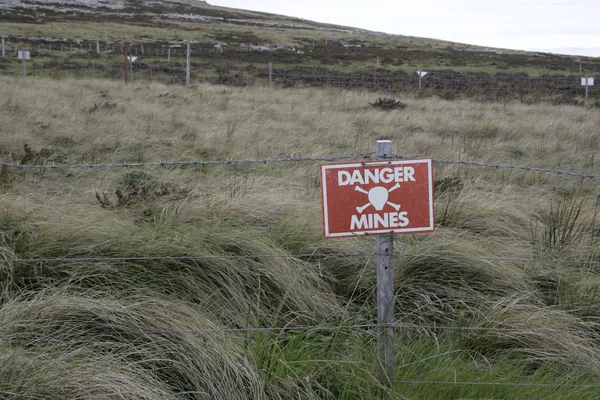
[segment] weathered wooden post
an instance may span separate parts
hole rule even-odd
[[[187,41],[187,46],[186,65],[186,87],[190,87],[191,70],[190,61],[191,49],[191,45],[189,41]]]
[[[429,72],[423,71],[417,71],[417,73],[419,77],[419,81],[418,88],[420,94],[422,87],[422,78]]]
[[[128,81],[128,43],[126,42],[124,42],[124,81],[126,85]]]
[[[391,379],[393,373],[394,355],[393,345],[394,329],[394,301],[395,297],[394,286],[394,251],[393,234],[390,234],[377,236],[377,288],[378,338],[377,348],[382,371],[382,377],[387,380]],[[391,158],[393,155],[393,143],[389,140],[378,140],[376,143],[376,159],[382,159]]]

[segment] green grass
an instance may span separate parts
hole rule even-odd
[[[398,328],[394,343],[395,371],[389,382],[380,382],[375,328],[363,326],[376,322],[374,238],[324,240],[321,236],[318,162],[295,162],[181,167],[36,170],[0,168],[0,260],[0,301],[0,396],[4,398],[106,398],[357,399],[386,397],[395,399],[458,398],[598,398],[595,385],[600,374],[597,299],[600,282],[597,266],[582,261],[599,262],[596,180],[517,170],[436,164],[436,233],[398,236],[395,265],[396,321],[412,328]],[[585,107],[494,103],[401,96],[405,109],[382,112],[370,106],[378,94],[328,89],[233,88],[202,84],[191,88],[140,81],[128,86],[113,80],[2,77],[0,160],[35,164],[176,160],[262,159],[269,157],[354,155],[373,151],[375,138],[393,139],[395,152],[453,160],[462,159],[600,173],[593,156],[598,150],[598,114]],[[11,261],[11,259],[84,258],[78,261]],[[85,260],[109,257],[156,257],[136,260]],[[363,253],[362,257],[323,257],[329,253]],[[574,264],[536,262],[523,260],[566,259]],[[440,258],[419,257],[414,254],[438,254]],[[363,328],[336,328],[356,324]]]

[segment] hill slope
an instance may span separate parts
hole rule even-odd
[[[412,68],[447,69],[456,71],[521,72],[568,74],[577,72],[579,65],[574,62],[574,57],[478,47],[436,40],[385,34],[353,28],[317,23],[292,17],[213,6],[201,1],[183,0],[9,0],[0,4],[0,33],[35,43],[41,38],[70,41],[77,40],[96,40],[114,42],[126,40],[140,44],[172,44],[187,39],[213,45],[219,43],[230,46],[251,45],[294,47],[304,52],[293,63],[325,65],[335,62],[356,68],[367,65],[375,66],[378,56],[382,66]],[[582,58],[587,71],[600,72],[600,61],[592,58]],[[327,58],[314,48],[324,47],[327,43],[331,57]]]

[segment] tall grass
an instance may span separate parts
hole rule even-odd
[[[383,393],[392,398],[473,398],[492,397],[597,398],[598,389],[591,386],[600,374],[597,358],[600,276],[595,262],[600,261],[596,204],[599,185],[593,180],[515,170],[436,164],[436,233],[396,238],[396,321],[421,327],[397,330],[395,374],[387,384],[377,381],[376,332],[373,328],[339,329],[339,325],[367,325],[376,321],[374,238],[322,240],[317,162],[130,169],[31,170],[4,168],[0,171],[0,388],[1,398],[78,398],[365,399]],[[188,89],[151,83],[122,84],[95,80],[15,80],[0,77],[0,160],[41,164],[170,160],[259,159],[271,157],[353,155],[372,152],[374,139],[393,139],[397,154],[527,165],[600,173],[593,160],[598,148],[598,114],[582,108],[515,104],[491,104],[405,97],[406,109],[383,113],[368,106],[377,96],[371,93],[312,89],[235,89],[204,85]],[[84,257],[75,263],[5,260]],[[84,259],[108,257],[158,257],[125,261]],[[571,260],[571,264],[535,262],[549,258]],[[325,257],[330,253],[361,253],[355,257]],[[168,256],[192,256],[196,259],[172,259]],[[428,258],[416,254],[436,254],[442,257]],[[547,386],[557,383],[577,386]]]

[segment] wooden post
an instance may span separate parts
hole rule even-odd
[[[2,37],[2,41],[1,56],[4,57],[5,57],[5,39],[6,38]]]
[[[129,60],[129,66],[130,73],[129,75],[130,81],[132,84],[134,80],[133,71],[133,63],[130,57]]]
[[[170,63],[171,55],[171,47],[169,47],[168,50],[168,58],[167,62]]]
[[[272,73],[273,71],[272,66],[272,62],[269,62],[269,87],[272,88]]]
[[[22,63],[23,77],[25,80],[26,76],[26,64],[25,49],[23,49],[22,52]]]
[[[127,84],[128,78],[128,64],[127,66],[128,60],[128,44],[126,41],[124,44],[124,80],[125,84]]]
[[[100,47],[99,40],[96,40],[96,50],[97,54],[100,54]]]
[[[394,305],[395,299],[393,266],[394,268],[394,262],[393,234],[383,235],[377,237],[377,299],[378,329],[378,341],[377,345],[380,365],[382,381],[388,382],[392,379],[393,371],[394,351],[393,347],[394,327]],[[391,140],[378,140],[376,143],[376,156],[378,159],[383,158],[390,158],[393,154],[393,145]]]
[[[187,43],[187,47],[186,66],[186,87],[190,87],[190,80],[191,70],[190,65],[191,45],[189,41]]]
[[[589,99],[588,98],[589,84],[589,77],[585,77],[585,83],[586,81],[585,88],[585,100]]]
[[[420,73],[419,74],[419,93],[421,92],[422,86],[422,77]]]

